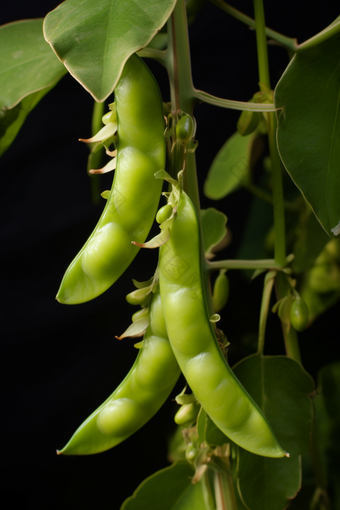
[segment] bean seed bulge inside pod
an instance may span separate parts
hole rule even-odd
[[[156,221],[160,224],[164,222],[171,217],[172,211],[172,207],[168,204],[159,209],[156,216]]]
[[[102,433],[108,436],[113,436],[117,437],[129,435],[139,428],[140,424],[144,417],[144,411],[136,402],[128,398],[120,398],[107,404],[97,417],[97,427]]]
[[[105,278],[111,275],[117,265],[119,268],[130,256],[132,249],[131,241],[128,235],[119,224],[111,222],[99,229],[84,250],[82,257],[82,266],[84,271],[90,278],[97,279]]]

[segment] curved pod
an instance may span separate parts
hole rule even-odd
[[[107,400],[85,420],[59,454],[72,455],[86,455],[98,453],[112,448],[126,439],[144,425],[160,408],[168,397],[179,377],[180,371],[167,337],[160,295],[158,291],[153,296],[150,307],[150,324],[144,336],[144,341],[134,364],[127,376]]]
[[[250,452],[267,457],[282,457],[286,454],[277,441],[266,419],[259,408],[238,380],[227,363],[217,342],[209,317],[204,288],[202,284],[199,225],[194,207],[187,195],[182,192],[176,218],[170,228],[170,240],[160,248],[159,279],[165,319],[170,342],[179,365],[189,385],[200,403],[217,427],[234,442]]]
[[[150,230],[157,210],[162,186],[162,182],[154,178],[154,173],[165,167],[165,149],[163,107],[158,86],[153,76],[141,59],[134,54],[126,63],[120,79],[115,90],[115,100],[117,115],[117,164],[111,192],[104,210],[93,232],[86,243],[69,266],[63,278],[56,298],[59,302],[67,304],[77,304],[91,300],[103,293],[118,279],[131,263],[139,249],[130,241],[144,242]]]

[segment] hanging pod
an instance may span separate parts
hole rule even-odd
[[[115,102],[117,121],[110,121],[111,117],[105,118],[104,137],[111,134],[115,127],[111,126],[117,122],[116,157],[116,168],[112,188],[104,210],[97,225],[88,240],[67,269],[60,286],[56,298],[59,302],[67,304],[76,304],[89,301],[106,291],[124,272],[137,254],[139,247],[130,242],[143,243],[148,235],[156,214],[163,182],[154,178],[155,172],[165,167],[165,155],[164,123],[162,102],[158,86],[152,74],[140,58],[133,54],[127,61],[115,90]]]

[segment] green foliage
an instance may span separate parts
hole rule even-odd
[[[300,487],[300,461],[299,456],[309,448],[310,442],[310,428],[312,421],[312,406],[310,396],[314,389],[314,384],[311,378],[302,368],[299,364],[288,358],[267,356],[256,354],[243,360],[233,368],[237,376],[260,407],[265,413],[279,441],[290,455],[290,458],[276,459],[261,458],[239,448],[237,477],[239,490],[243,500],[250,510],[258,510],[263,509],[278,510],[284,508],[290,499],[295,496]],[[256,473],[256,477],[252,476],[251,473]]]
[[[85,0],[80,4],[79,0],[67,0],[46,16],[44,26],[45,37],[59,58],[70,72],[97,101],[104,101],[113,91],[118,81],[126,61],[131,54],[146,46],[163,26],[170,14],[176,0],[164,0],[160,2],[153,0],[140,0],[136,2],[132,0]],[[139,27],[135,31],[132,27]]]
[[[216,200],[221,199],[239,188],[245,182],[249,182],[249,174],[251,167],[251,152],[255,137],[254,133],[243,137],[237,132],[229,138],[222,147],[214,159],[210,168],[204,188],[205,195],[210,198]]]
[[[204,242],[205,252],[207,258],[212,258],[214,255],[214,250],[225,237],[227,230],[226,228],[227,218],[225,214],[219,211],[214,208],[209,208],[205,210],[201,210],[202,233]]]
[[[56,58],[44,39],[42,31],[42,19],[14,22],[0,27],[1,66],[0,81],[0,156],[6,151],[15,138],[30,111],[35,107],[45,94],[50,91],[67,71]]]
[[[55,85],[66,72],[65,68],[58,61],[43,37],[42,30],[42,19],[37,20],[26,20],[13,23],[0,27],[0,45],[7,50],[2,52],[1,57],[2,66],[0,78],[0,107],[4,109],[8,109],[12,108],[28,95]]]
[[[161,470],[147,478],[136,490],[133,495],[125,501],[120,510],[189,510],[193,509],[198,510],[206,510],[202,496],[202,489],[200,483],[193,485],[190,480],[194,473],[192,467],[187,462],[179,461],[171,466]]]
[[[340,149],[339,73],[340,43],[340,34],[337,34],[327,40],[302,52],[295,55],[279,82],[275,90],[275,106],[282,109],[278,116],[278,147],[283,163],[297,186],[312,208],[318,220],[330,237],[340,236],[340,204],[339,200],[340,190],[339,171]]]
[[[123,504],[120,510],[284,510],[301,489],[293,508],[330,509],[328,490],[335,506],[340,504],[339,476],[340,454],[340,364],[335,362],[319,371],[317,392],[313,380],[301,365],[297,334],[340,299],[340,187],[339,172],[340,148],[339,69],[340,17],[302,45],[265,27],[262,0],[254,0],[256,21],[218,0],[211,1],[223,10],[256,29],[260,88],[250,103],[229,101],[195,89],[192,82],[186,11],[191,25],[205,0],[71,0],[67,0],[46,16],[43,29],[42,20],[21,21],[0,27],[1,62],[0,87],[0,155],[11,145],[30,111],[67,71],[100,103],[115,90],[115,101],[98,136],[87,140],[91,148],[87,169],[98,168],[105,152],[118,161],[113,190],[101,193],[107,202],[103,216],[82,251],[68,269],[73,278],[63,280],[63,302],[83,303],[102,294],[124,271],[139,247],[160,249],[159,263],[151,280],[133,283],[138,289],[127,295],[127,302],[143,306],[133,317],[133,324],[117,339],[145,334],[144,339],[134,346],[140,350],[135,365],[112,395],[81,425],[62,453],[77,454],[98,453],[119,444],[149,420],[167,398],[182,369],[193,394],[186,387],[176,400],[182,406],[174,417],[178,426],[170,442],[168,459],[174,463],[147,478]],[[204,185],[204,194],[213,201],[228,197],[242,186],[253,193],[236,260],[211,261],[226,244],[226,214],[213,208],[200,209],[194,152],[198,146],[193,108],[198,100],[219,106],[242,109],[236,133],[227,140],[213,160]],[[267,271],[261,304],[259,333],[251,333],[258,341],[258,353],[241,359],[232,371],[227,363],[229,343],[218,322],[229,295],[229,280],[225,274],[228,269],[242,269],[256,275]],[[295,53],[275,89],[277,132],[267,60],[266,34]],[[287,356],[263,356],[265,328],[270,307],[279,314]],[[157,85],[140,59],[131,55],[142,49],[141,55],[160,61],[168,72],[171,102],[162,106]],[[157,209],[163,178],[170,186],[163,194],[169,199],[156,216],[162,233],[145,243],[146,236]],[[103,105],[96,103],[92,123],[92,135],[102,127]],[[266,149],[263,135],[268,134],[269,154],[254,171],[255,163]],[[147,197],[153,204],[147,216],[147,229],[142,232],[146,219],[141,206]],[[246,345],[244,338],[230,346],[230,359]],[[212,293],[209,275],[219,270]],[[300,295],[307,304],[309,315],[301,306]],[[273,287],[276,291],[276,305],[271,304]],[[247,323],[248,315],[242,310],[241,320]],[[165,162],[164,128],[166,134],[167,158]],[[73,301],[68,298],[71,291],[78,294]],[[228,316],[228,328],[236,319]],[[230,214],[240,216],[237,207]],[[109,170],[117,166],[111,159]],[[152,162],[158,150],[160,159]],[[279,156],[291,179],[285,174]],[[155,115],[157,128],[151,123]]]

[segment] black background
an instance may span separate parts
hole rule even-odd
[[[37,508],[91,509],[96,508],[118,508],[144,478],[166,465],[166,441],[173,427],[172,421],[175,405],[170,400],[151,422],[126,442],[105,453],[88,457],[58,457],[54,451],[64,445],[81,422],[112,392],[128,371],[136,355],[132,339],[119,342],[113,338],[127,327],[134,309],[125,302],[125,295],[133,289],[131,278],[142,280],[150,277],[156,264],[157,254],[140,252],[130,268],[110,290],[90,303],[70,307],[58,304],[54,298],[65,269],[86,240],[96,223],[104,204],[94,205],[91,201],[91,184],[86,172],[88,148],[76,140],[90,135],[92,98],[72,77],[66,75],[29,116],[14,144],[1,159],[1,347],[2,373],[1,426],[2,489],[9,498],[11,509],[16,503]],[[257,63],[254,31],[208,4],[190,29],[194,86],[216,95],[232,99],[249,100],[257,89]],[[334,1],[265,2],[267,26],[303,41],[324,28],[338,15]],[[231,299],[223,315],[223,326],[232,345],[231,363],[244,353],[237,343],[257,329],[262,279],[249,286],[237,272],[230,274],[232,289]],[[200,104],[195,112],[198,124],[197,138],[200,143],[197,153],[199,183],[201,188],[212,159],[227,137],[233,133],[239,113]],[[334,307],[300,336],[304,366],[315,377],[319,367],[334,359],[335,335],[330,326],[334,313]],[[216,205],[228,215],[233,242],[221,256],[228,259],[235,255],[241,239],[250,199],[246,192],[240,191],[215,205],[202,197],[202,206]],[[27,2],[22,0],[9,2],[1,11],[0,24],[20,19],[43,17],[58,4],[52,1]],[[285,50],[273,45],[269,50],[272,84],[276,83],[288,62]],[[270,317],[267,352],[284,353],[281,336],[276,317]],[[148,61],[161,86],[164,100],[170,100],[166,74],[158,65]],[[252,2],[235,0],[234,6],[252,16]],[[111,188],[111,175],[101,177],[101,190]]]

